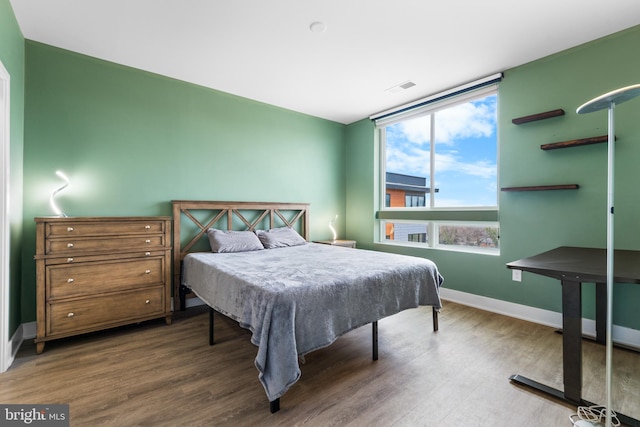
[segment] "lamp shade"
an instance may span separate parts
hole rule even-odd
[[[640,84],[637,84],[617,89],[599,96],[587,102],[579,107],[576,112],[579,114],[585,114],[609,108],[613,104],[617,105],[632,99],[640,95]]]

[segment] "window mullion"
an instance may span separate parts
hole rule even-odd
[[[429,193],[430,207],[432,210],[435,206],[435,113],[431,113],[430,118],[430,165],[429,180],[430,178],[429,187]]]
[[[388,207],[386,203],[387,198],[386,197],[387,194],[386,185],[386,128],[384,128],[379,132],[380,140],[380,162],[379,166],[380,170],[380,174],[379,205],[381,205],[381,209]]]
[[[429,247],[433,248],[437,246],[438,240],[439,239],[437,227],[436,223],[432,221],[428,223]]]

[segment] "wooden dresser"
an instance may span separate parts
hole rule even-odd
[[[36,219],[36,283],[37,323],[36,350],[38,354],[42,353],[46,341],[156,318],[164,317],[167,324],[171,324],[171,217],[40,217]]]

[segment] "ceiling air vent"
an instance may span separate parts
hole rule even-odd
[[[410,81],[406,81],[406,82],[399,84],[385,90],[386,92],[393,93],[401,92],[402,91],[410,88],[416,85],[415,83]]]

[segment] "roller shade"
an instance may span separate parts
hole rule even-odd
[[[440,108],[446,105],[463,101],[469,98],[479,96],[486,92],[488,93],[494,90],[503,77],[502,73],[499,73],[443,91],[391,109],[374,114],[369,118],[379,127],[386,126],[400,120],[406,120],[407,118],[424,114],[436,108]]]

